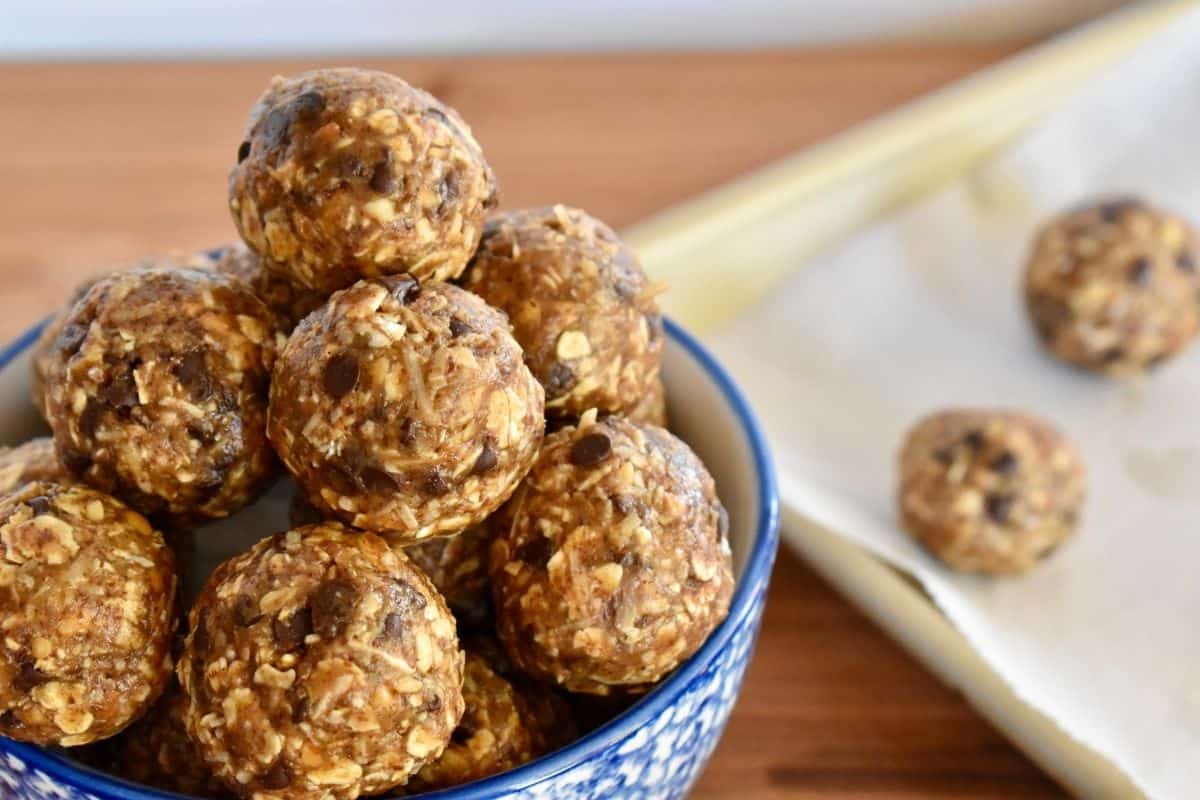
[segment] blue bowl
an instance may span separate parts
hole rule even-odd
[[[690,335],[668,320],[664,370],[672,428],[696,450],[715,477],[719,493],[730,514],[730,535],[738,581],[728,618],[690,660],[624,713],[559,751],[497,776],[424,796],[441,800],[495,800],[507,798],[666,800],[685,796],[714,750],[736,700],[756,640],[778,540],[778,498],[773,467],[764,436],[746,400],[717,361]],[[0,738],[0,797],[21,800],[159,800],[181,797],[131,784],[90,769],[61,754]],[[29,408],[28,352],[39,331],[35,327],[0,353],[0,441],[16,441],[34,434],[37,423]]]

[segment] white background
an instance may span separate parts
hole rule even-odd
[[[53,0],[0,0],[0,59],[155,56],[177,58],[199,55],[222,57],[315,53],[362,54],[673,48],[767,47],[881,39],[906,40],[994,41],[1042,36],[1121,4],[1121,0],[679,0],[377,0]]]

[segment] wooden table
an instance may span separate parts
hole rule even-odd
[[[373,63],[405,76],[456,106],[469,119],[503,182],[505,206],[561,201],[581,205],[620,227],[1008,55],[1006,48],[976,47],[857,48],[743,55],[599,56],[384,61]],[[8,339],[53,307],[75,281],[98,268],[169,249],[196,249],[230,240],[235,235],[225,205],[225,173],[234,159],[245,113],[270,75],[312,65],[275,63],[0,66],[0,181],[4,194],[0,232],[0,342]],[[728,731],[697,790],[697,798],[1058,797],[1062,792],[952,692],[946,689],[789,553],[780,553],[758,653]]]

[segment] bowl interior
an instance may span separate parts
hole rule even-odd
[[[649,713],[651,706],[669,701],[673,685],[681,685],[690,670],[711,659],[735,624],[743,624],[754,594],[767,579],[775,548],[777,511],[773,475],[765,445],[745,401],[719,365],[686,332],[668,321],[664,366],[671,429],[695,450],[714,476],[719,496],[729,512],[731,545],[738,584],[729,618],[697,655],[648,696],[618,718],[554,754],[508,773],[437,796],[470,797],[490,784],[489,794],[509,783],[514,790],[578,762],[637,728],[639,712]],[[287,510],[293,488],[288,480],[281,480],[269,493],[251,507],[197,531],[189,589],[194,593],[217,562],[243,551],[263,537],[287,527]],[[13,444],[47,431],[30,404],[29,349],[35,330],[15,341],[6,353],[0,353],[0,444]],[[17,744],[20,753],[36,761],[39,767],[54,772],[72,769],[73,762]],[[131,797],[166,797],[156,792],[131,792],[123,782],[109,781],[92,773],[75,776],[87,784],[112,787]]]

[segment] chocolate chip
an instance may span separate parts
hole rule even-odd
[[[451,735],[451,741],[456,744],[461,745],[466,745],[470,740],[475,732],[472,726],[464,722],[461,722],[454,730]]]
[[[358,475],[358,481],[365,490],[372,492],[393,492],[399,487],[395,478],[388,472],[380,468],[372,466],[366,466]]]
[[[439,184],[439,205],[436,213],[440,216],[444,215],[449,207],[459,199],[460,195],[459,181],[457,176],[454,172],[449,172],[444,176]]]
[[[415,300],[420,295],[420,283],[414,278],[406,274],[390,278],[389,283],[393,297],[399,302],[405,306]]]
[[[978,450],[984,445],[984,437],[982,432],[978,430],[972,430],[965,435],[963,441],[966,446],[972,450]]]
[[[433,496],[441,496],[447,493],[450,487],[445,476],[441,470],[434,468],[427,473],[424,483],[424,488],[426,493]]]
[[[94,439],[101,422],[107,405],[95,398],[91,398],[87,403],[79,419],[79,428],[81,436],[88,439]]]
[[[340,399],[353,390],[357,384],[360,372],[359,362],[356,357],[347,353],[340,353],[328,359],[323,374],[323,387],[326,392],[335,399]]]
[[[934,451],[933,454],[934,459],[944,466],[948,466],[954,462],[954,452],[952,447],[941,447]]]
[[[1116,346],[1108,349],[1100,354],[1100,361],[1104,364],[1111,364],[1119,361],[1125,358],[1126,353],[1123,348]]]
[[[468,333],[473,331],[473,328],[467,323],[457,317],[451,317],[449,324],[449,328],[452,338],[457,338]]]
[[[1176,258],[1176,265],[1179,270],[1191,274],[1196,274],[1196,264],[1195,257],[1189,252],[1185,251],[1178,254]]]
[[[275,108],[267,115],[262,131],[267,147],[274,147],[286,141],[291,122],[291,116],[285,108]]]
[[[470,474],[475,475],[487,473],[496,467],[498,462],[498,455],[494,443],[488,438],[484,443],[473,467]]]
[[[306,694],[300,694],[293,703],[291,716],[293,723],[299,723],[308,718],[310,706],[310,700]]]
[[[192,644],[193,648],[198,654],[202,654],[206,653],[209,645],[209,637],[205,618],[201,617],[192,634]]]
[[[1131,265],[1129,273],[1129,280],[1136,285],[1145,285],[1149,283],[1152,277],[1152,265],[1149,259],[1144,257],[1139,257]]]
[[[415,588],[405,581],[396,579],[391,582],[389,593],[391,603],[403,616],[411,613],[414,609],[418,611],[423,610],[427,604],[426,598]]]
[[[23,693],[28,692],[50,679],[49,676],[44,673],[31,661],[22,661],[18,666],[17,674],[13,681],[14,688]]]
[[[86,337],[91,325],[78,322],[73,322],[66,325],[60,332],[55,341],[54,348],[64,356],[71,357],[77,353]]]
[[[407,418],[400,423],[400,439],[401,443],[410,448],[414,446],[419,436],[423,426],[419,421]]]
[[[172,369],[173,374],[183,387],[187,389],[195,400],[203,401],[209,398],[213,392],[213,383],[211,375],[208,370],[203,352],[197,349],[187,352]]]
[[[139,405],[138,391],[132,371],[128,371],[116,375],[101,391],[101,395],[110,406],[117,409],[129,409]]]
[[[424,702],[424,710],[431,713],[439,711],[442,707],[443,703],[441,698],[439,695],[433,694]]]
[[[569,458],[572,464],[579,467],[593,467],[601,463],[611,455],[612,451],[611,442],[607,435],[600,433],[593,433],[584,436],[575,442],[571,449]]]
[[[430,108],[423,110],[425,115],[434,119],[452,129],[455,128],[447,115],[441,110],[437,108]]]
[[[517,550],[514,555],[524,563],[540,568],[545,568],[555,549],[553,543],[545,537],[539,534],[535,534]]]
[[[35,516],[45,514],[51,509],[51,499],[45,495],[39,495],[26,501],[26,505],[30,508]]]
[[[293,777],[293,773],[284,760],[280,759],[264,774],[260,777],[259,782],[262,787],[269,790],[280,790],[286,788],[291,784]]]
[[[313,625],[312,610],[306,606],[297,610],[287,618],[275,618],[272,627],[275,640],[283,650],[293,650],[303,645],[307,636],[312,633]]]
[[[1006,450],[994,459],[991,463],[991,470],[1000,475],[1011,475],[1016,471],[1018,464],[1018,459],[1011,452]]]
[[[249,155],[251,151],[251,143],[248,141],[242,141],[237,150],[237,161],[239,164],[245,160]]]
[[[985,510],[988,516],[997,523],[1002,524],[1008,521],[1015,502],[1015,496],[1008,494],[990,494],[985,499]]]
[[[242,627],[249,627],[259,620],[262,616],[257,601],[246,595],[239,595],[234,603],[233,610],[233,617],[236,624]]]
[[[549,373],[546,387],[553,396],[557,397],[566,391],[574,383],[574,375],[570,367],[560,362],[556,361],[551,367]]]
[[[357,602],[358,594],[353,584],[342,580],[331,580],[322,584],[316,591],[311,599],[313,629],[322,639],[329,640],[336,638],[352,620]]]
[[[339,175],[344,178],[351,179],[349,178],[366,179],[371,175],[371,171],[362,160],[352,153],[345,153],[339,157],[336,163],[336,168]]]
[[[1138,208],[1142,205],[1141,201],[1137,198],[1133,197],[1118,197],[1105,202],[1099,206],[1101,218],[1108,222],[1116,222],[1124,212]]]
[[[396,639],[401,637],[405,629],[405,621],[403,615],[396,613],[389,613],[384,620],[382,631],[382,636],[391,639]]]
[[[392,169],[392,154],[389,148],[385,153],[383,158],[374,165],[369,183],[370,188],[378,194],[392,194],[396,189],[398,184]]]
[[[291,102],[291,112],[294,118],[305,121],[311,121],[325,108],[325,99],[319,91],[311,90],[300,95]]]

